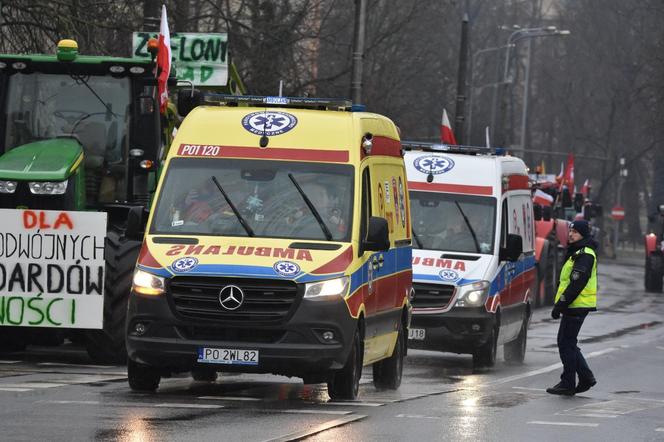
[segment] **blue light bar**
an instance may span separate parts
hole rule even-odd
[[[351,100],[334,98],[287,97],[275,96],[258,96],[252,95],[240,96],[223,94],[207,93],[203,95],[201,104],[208,105],[216,105],[237,106],[241,104],[250,106],[263,107],[279,107],[306,108],[324,110],[331,110],[350,111],[353,105]]]

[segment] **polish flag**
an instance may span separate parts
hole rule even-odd
[[[444,108],[443,112],[440,130],[441,140],[442,144],[453,145],[458,145],[454,135],[445,109]]]
[[[565,162],[561,161],[560,171],[556,178],[555,178],[557,183],[561,183],[563,179],[564,173],[564,163]]]
[[[168,102],[168,91],[167,82],[170,74],[171,66],[171,56],[170,35],[167,18],[166,6],[162,4],[162,10],[160,28],[160,32],[158,40],[157,67],[157,71],[158,93],[160,110],[163,115],[166,111],[166,109]]]
[[[554,198],[550,195],[543,191],[539,189],[536,189],[534,194],[533,197],[533,201],[535,204],[539,204],[543,206],[551,206],[554,200]]]
[[[571,193],[574,188],[574,156],[571,152],[568,156],[567,163],[562,180],[560,184],[560,189],[562,192],[563,187],[567,187]]]
[[[581,189],[581,193],[587,198],[589,194],[591,185],[589,179],[586,179]]]

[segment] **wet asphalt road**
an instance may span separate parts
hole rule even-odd
[[[600,267],[600,311],[588,317],[580,335],[580,345],[599,382],[596,387],[575,397],[549,396],[544,390],[558,381],[560,368],[555,341],[558,322],[549,319],[549,308],[536,311],[530,326],[526,364],[512,367],[500,361],[491,371],[474,373],[470,356],[411,350],[406,362],[403,385],[396,391],[376,391],[371,382],[371,370],[365,368],[360,399],[354,402],[330,402],[324,385],[304,386],[299,379],[260,375],[224,375],[215,383],[196,382],[185,376],[163,380],[157,394],[137,394],[128,390],[125,367],[91,365],[84,351],[74,346],[29,348],[26,352],[0,355],[0,416],[1,440],[155,440],[226,440],[259,441],[275,440],[350,441],[449,440],[530,440],[547,441],[570,440],[599,441],[664,440],[664,294],[646,294],[642,288],[642,267],[636,263],[602,261]]]

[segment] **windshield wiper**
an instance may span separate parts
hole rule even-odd
[[[415,240],[417,244],[420,249],[423,249],[423,246],[421,240],[420,240],[418,235],[415,230],[413,226],[411,229],[411,231]]]
[[[103,100],[89,84],[83,75],[78,75],[70,72],[70,76],[74,81],[83,83],[90,91],[103,105],[105,109],[106,113],[116,117],[118,117],[118,115],[112,112],[111,106]]]
[[[288,176],[300,194],[315,218],[318,222],[327,240],[330,241],[334,238],[332,235],[319,213],[310,200],[304,192],[292,174],[293,173],[289,173]]]
[[[246,221],[241,215],[224,190],[214,175],[211,178],[214,183],[219,190],[222,194],[224,198],[234,213],[242,226],[250,237],[254,237],[255,235],[253,231],[249,225]]]
[[[454,202],[462,216],[473,238],[477,253],[481,253],[481,251],[479,243],[476,234],[467,217],[458,202],[458,201],[455,200]]]

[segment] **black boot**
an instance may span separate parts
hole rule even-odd
[[[562,383],[558,383],[553,387],[547,388],[546,392],[552,394],[558,395],[573,396],[576,392],[574,388],[568,388],[562,385]]]
[[[587,380],[580,380],[575,390],[576,393],[581,393],[587,391],[597,383],[595,378],[593,377]]]

